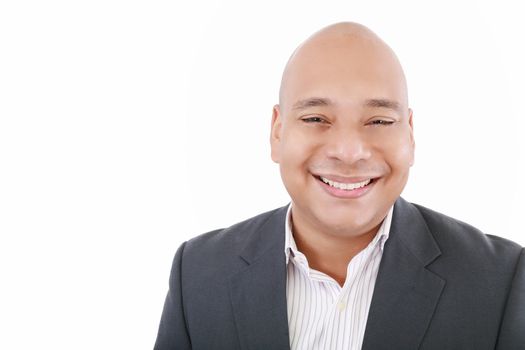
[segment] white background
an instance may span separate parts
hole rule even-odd
[[[0,10],[0,349],[147,349],[153,346],[167,285],[172,257],[180,242],[205,231],[225,226],[288,202],[275,165],[270,161],[268,138],[272,104],[276,103],[281,71],[294,46],[324,25],[343,20],[358,21],[372,28],[394,48],[404,66],[408,78],[411,107],[415,110],[417,157],[404,197],[468,222],[485,231],[525,244],[523,224],[525,164],[523,96],[525,77],[524,22],[517,1],[363,1],[256,1],[25,1],[2,1]]]

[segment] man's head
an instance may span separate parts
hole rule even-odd
[[[376,229],[402,191],[407,181],[410,167],[414,159],[414,141],[412,129],[412,113],[408,106],[406,82],[403,71],[395,54],[384,42],[366,27],[353,23],[339,23],[323,29],[313,35],[297,48],[286,65],[282,79],[278,105],[273,110],[271,137],[271,149],[272,159],[279,164],[283,182],[293,201],[293,218],[317,230],[343,237],[363,235]]]

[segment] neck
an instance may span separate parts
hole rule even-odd
[[[292,219],[293,234],[297,247],[306,257],[311,268],[324,273],[335,279],[342,287],[346,279],[346,274],[348,265],[352,258],[365,248],[374,238],[382,222],[366,232],[356,235],[343,235],[323,232],[316,228],[310,227],[299,220]]]

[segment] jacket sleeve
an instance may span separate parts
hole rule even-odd
[[[169,290],[165,302],[162,314],[154,350],[191,350],[191,343],[188,332],[184,313],[181,278],[182,259],[185,243],[180,246],[175,255],[172,267],[169,284]]]
[[[505,308],[505,312],[503,317],[498,339],[497,350],[525,349],[525,247],[521,252],[517,265],[512,285]]]

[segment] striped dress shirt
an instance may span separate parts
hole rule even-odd
[[[393,206],[389,211],[376,235],[369,245],[355,256],[348,264],[346,280],[342,288],[332,277],[310,268],[305,255],[298,250],[292,234],[291,209],[291,204],[286,215],[285,249],[287,268],[287,308],[291,350],[329,350],[333,349],[360,350],[362,346],[365,328],[379,266],[382,257],[384,245],[388,238],[392,218]]]

